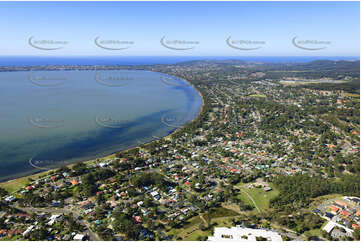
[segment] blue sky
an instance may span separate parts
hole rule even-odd
[[[62,56],[72,55],[77,56],[95,55],[104,56],[170,56],[174,55],[197,56],[359,56],[360,48],[360,15],[359,2],[0,2],[0,56],[13,55]],[[61,50],[40,50],[29,45],[28,41],[31,36],[36,40],[68,41]],[[100,40],[116,40],[134,42],[130,45],[106,45],[114,47],[130,47],[125,50],[108,50],[100,48],[94,44],[94,40],[98,35]],[[324,49],[311,51],[296,47],[291,43],[294,36],[299,40],[308,40],[327,41],[312,47],[324,47]],[[160,39],[164,36],[168,40],[180,40],[198,42],[198,44],[173,45],[173,47],[195,47],[189,50],[175,50],[166,48],[160,44]],[[232,40],[258,41],[252,45],[237,45],[243,47],[261,47],[256,50],[241,50],[232,48],[226,44],[226,40],[230,35]]]

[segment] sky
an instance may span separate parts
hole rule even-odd
[[[328,56],[359,56],[360,48],[360,2],[0,2],[0,56],[165,56]]]

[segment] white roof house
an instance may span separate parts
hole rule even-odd
[[[82,241],[83,240],[85,236],[81,234],[76,234],[73,239],[75,241]]]
[[[151,192],[151,195],[154,197],[160,194],[156,191],[152,191],[154,192]]]
[[[56,214],[52,215],[49,219],[51,220],[55,220],[62,216],[61,214]]]
[[[56,215],[52,215],[50,218],[48,223],[47,224],[51,226],[57,222],[62,219],[62,215],[60,214],[54,214]]]
[[[326,226],[322,229],[328,233],[330,233],[335,226],[336,224],[334,222],[330,221],[325,225]]]
[[[5,201],[8,202],[12,202],[16,200],[17,199],[13,196],[9,196],[5,198]]]
[[[237,226],[237,227],[228,228],[224,227],[219,227],[214,229],[214,235],[210,237],[208,237],[208,241],[256,241],[257,236],[258,237],[262,237],[267,239],[267,241],[282,241],[282,239],[281,235],[276,232],[260,229],[240,228],[242,227]]]
[[[329,234],[336,225],[337,227],[345,229],[346,232],[348,236],[352,236],[352,233],[355,231],[342,225],[338,223],[332,222],[334,221],[329,221],[323,229],[325,231]]]
[[[22,235],[24,236],[22,237],[25,237],[32,231],[35,226],[32,225],[30,226],[24,231]]]

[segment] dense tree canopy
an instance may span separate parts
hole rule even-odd
[[[293,176],[281,176],[275,179],[274,183],[280,191],[280,195],[274,199],[271,200],[271,206],[275,208],[284,209],[290,209],[302,207],[306,207],[310,203],[312,198],[333,193],[339,193],[345,195],[350,195],[359,196],[360,187],[359,182],[360,184],[359,177],[351,175],[347,175],[343,176],[338,180],[333,180],[327,179],[317,176],[311,177],[307,175],[297,174]]]

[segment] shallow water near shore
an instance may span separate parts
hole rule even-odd
[[[201,96],[194,88],[183,80],[170,76],[148,71],[122,70],[92,71],[66,71],[4,72],[0,73],[0,181],[9,179],[53,168],[74,162],[99,157],[156,139],[167,135],[196,117],[202,104]]]

